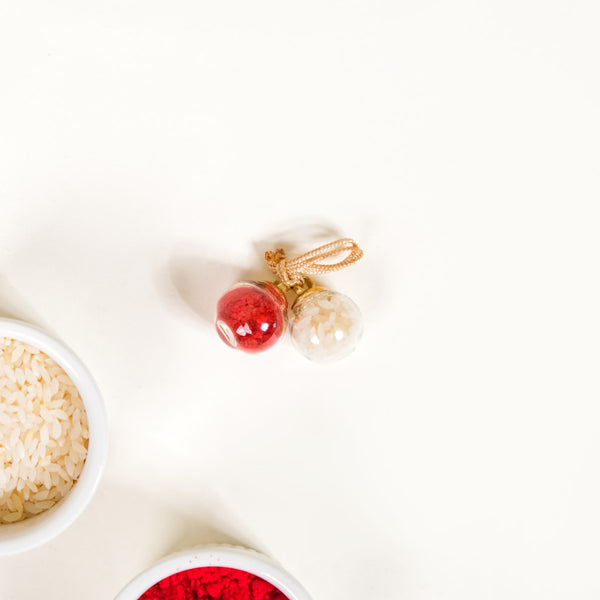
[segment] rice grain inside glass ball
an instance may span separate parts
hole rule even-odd
[[[327,290],[311,291],[299,297],[292,309],[293,315],[291,323],[291,338],[296,348],[309,359],[322,362],[332,361],[345,357],[355,349],[361,337],[363,330],[363,320],[360,311],[355,303],[345,295]]]

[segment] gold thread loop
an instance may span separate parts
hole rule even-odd
[[[288,259],[285,252],[282,248],[265,252],[265,258],[268,265],[271,270],[283,284],[289,288],[303,283],[305,276],[315,274],[324,274],[342,269],[358,261],[363,255],[362,249],[351,238],[343,238],[310,251],[292,259]],[[320,261],[345,252],[349,252],[347,256],[338,262],[331,264],[324,264]]]

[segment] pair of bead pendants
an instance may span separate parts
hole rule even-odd
[[[353,240],[342,238],[289,261],[282,249],[265,253],[267,263],[277,277],[276,282],[260,281],[250,281],[240,282],[222,296],[217,305],[216,329],[222,340],[231,347],[250,353],[261,352],[273,346],[282,336],[288,323],[293,344],[300,353],[313,361],[328,362],[343,358],[353,351],[361,337],[363,329],[362,316],[356,304],[348,296],[316,286],[309,275],[326,273],[346,267],[362,257],[362,251]],[[333,264],[318,262],[343,252],[349,252],[345,259]],[[287,292],[293,292],[296,297],[290,305],[286,296]]]

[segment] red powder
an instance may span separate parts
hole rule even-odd
[[[160,581],[146,591],[138,600],[289,600],[278,589],[268,582],[257,576],[245,571],[223,567],[200,567],[176,573]]]
[[[267,282],[243,282],[234,287],[222,296],[218,302],[216,327],[220,336],[228,345],[246,352],[260,352],[272,346],[281,336],[284,332],[285,326],[287,302],[284,295],[272,285]]]

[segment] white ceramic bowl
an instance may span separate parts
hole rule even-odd
[[[79,358],[65,345],[38,328],[24,322],[8,319],[0,318],[0,336],[19,340],[38,348],[56,361],[69,376],[79,391],[86,409],[89,428],[89,441],[87,457],[80,478],[68,494],[52,508],[40,514],[17,523],[9,524],[0,524],[0,556],[18,553],[41,545],[59,534],[75,521],[89,503],[97,487],[106,461],[108,446],[108,430],[106,414],[101,394],[89,371]]]
[[[188,550],[170,555],[140,574],[125,587],[118,595],[115,600],[138,600],[141,595],[152,586],[163,579],[175,573],[195,568],[212,566],[225,567],[242,570],[258,576],[275,586],[279,590],[290,600],[311,600],[310,596],[297,580],[284,570],[273,560],[261,553],[242,547],[226,545],[208,545],[192,550]]]

